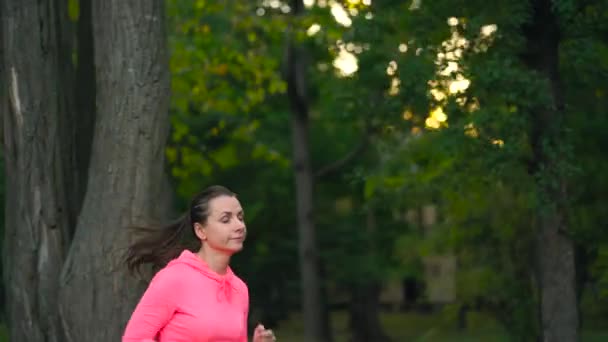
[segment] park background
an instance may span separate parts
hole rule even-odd
[[[245,249],[233,258],[233,269],[248,283],[251,296],[250,327],[260,321],[275,331],[279,341],[608,341],[608,173],[605,149],[608,144],[608,0],[411,0],[166,0],[133,1],[117,0],[1,0],[0,5],[0,136],[0,182],[2,254],[1,341],[118,341],[127,320],[148,279],[128,276],[120,258],[129,239],[125,226],[168,221],[184,212],[191,196],[208,185],[222,184],[237,192],[245,210],[249,234]]]

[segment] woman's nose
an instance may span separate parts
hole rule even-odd
[[[243,222],[239,220],[237,220],[236,226],[236,230],[240,232],[240,231],[244,231],[246,226],[245,226],[244,222]]]

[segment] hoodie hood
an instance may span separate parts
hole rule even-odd
[[[221,275],[212,270],[204,261],[195,254],[188,250],[183,250],[179,257],[171,261],[167,266],[170,266],[180,264],[184,264],[194,269],[203,275],[217,283],[217,287],[216,296],[218,301],[226,300],[230,303],[232,291],[236,291],[237,289],[235,282],[235,277],[233,272],[229,266],[227,268],[226,274]]]

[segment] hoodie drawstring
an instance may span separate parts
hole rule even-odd
[[[230,302],[231,298],[231,284],[229,280],[225,278],[222,278],[219,282],[219,286],[216,295],[217,300],[220,302],[222,301],[222,293],[226,301]]]
[[[231,301],[233,283],[230,283],[234,276],[229,266],[226,274],[220,275],[209,269],[208,265],[195,254],[188,250],[184,250],[177,259],[171,261],[170,264],[177,263],[184,263],[192,267],[211,279],[217,282],[218,286],[216,294],[216,298],[218,302],[226,301],[229,302]]]

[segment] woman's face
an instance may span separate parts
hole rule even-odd
[[[205,247],[209,247],[216,250],[232,254],[241,250],[246,237],[246,228],[243,215],[243,210],[237,198],[233,196],[220,196],[213,199],[209,202],[209,215],[205,224],[195,224],[195,232]]]

